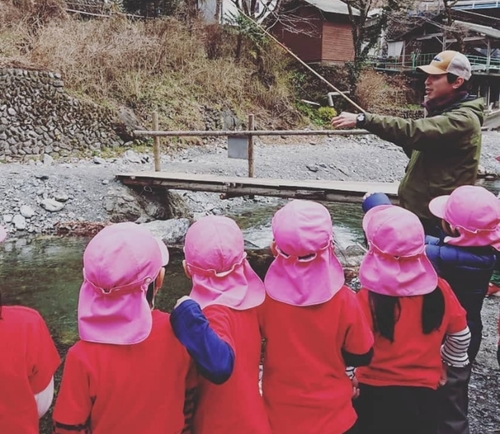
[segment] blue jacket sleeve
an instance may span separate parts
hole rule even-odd
[[[179,341],[184,345],[196,364],[201,375],[213,383],[217,384],[221,384],[228,380],[233,372],[234,362],[234,352],[230,345],[219,337],[211,328],[199,305],[193,300],[185,300],[171,313],[170,320],[174,332]]]

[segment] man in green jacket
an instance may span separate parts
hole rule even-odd
[[[481,149],[481,127],[484,115],[484,100],[469,95],[467,91],[468,80],[471,76],[471,66],[466,56],[455,51],[444,51],[434,57],[430,64],[417,68],[428,75],[425,81],[425,91],[426,99],[423,105],[428,113],[428,117],[416,120],[365,113],[358,114],[343,112],[331,120],[332,125],[337,128],[363,128],[383,139],[402,147],[410,159],[404,176],[400,183],[398,194],[401,206],[415,213],[421,220],[427,233],[435,233],[434,228],[438,222],[430,213],[428,207],[430,200],[441,195],[449,195],[458,185],[475,184]]]

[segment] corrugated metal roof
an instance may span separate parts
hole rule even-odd
[[[308,3],[324,12],[337,14],[348,15],[348,9],[346,3],[339,0],[304,0]],[[353,8],[353,15],[359,15],[359,10]]]
[[[495,29],[491,27],[485,26],[478,24],[460,21],[455,20],[455,23],[460,25],[466,28],[471,31],[482,34],[488,36],[492,38],[500,39],[500,30]]]

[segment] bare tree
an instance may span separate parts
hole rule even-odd
[[[241,13],[233,15],[232,20],[238,27],[238,34],[235,59],[239,59],[241,51],[243,36],[254,42],[254,48],[258,59],[260,55],[260,49],[262,36],[262,32],[257,29],[255,23],[261,26],[268,31],[279,24],[284,31],[287,32],[316,37],[319,33],[316,25],[313,19],[300,15],[300,10],[304,3],[302,0],[231,0],[237,9]]]
[[[351,85],[354,90],[362,70],[372,48],[377,44],[382,33],[387,27],[390,15],[409,8],[413,2],[412,0],[389,0],[381,4],[375,0],[344,0],[348,8],[349,17],[352,27],[352,33],[354,48],[354,61],[348,64],[351,74]],[[374,9],[378,9],[377,14],[369,15]]]
[[[455,21],[453,17],[453,8],[456,4],[458,0],[442,0],[444,8],[446,22],[443,34],[444,37],[451,34],[456,40],[457,46],[457,50],[461,52],[465,52],[465,38],[467,31],[460,26],[456,25]]]

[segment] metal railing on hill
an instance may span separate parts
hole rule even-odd
[[[500,0],[459,0],[453,5],[453,9],[481,9],[500,8]]]
[[[408,55],[383,58],[373,58],[368,61],[375,69],[392,70],[415,70],[419,66],[429,64],[436,55],[438,53],[413,53]],[[500,58],[488,58],[480,56],[467,55],[468,58],[474,71],[479,71],[490,72],[488,71],[500,72]]]

